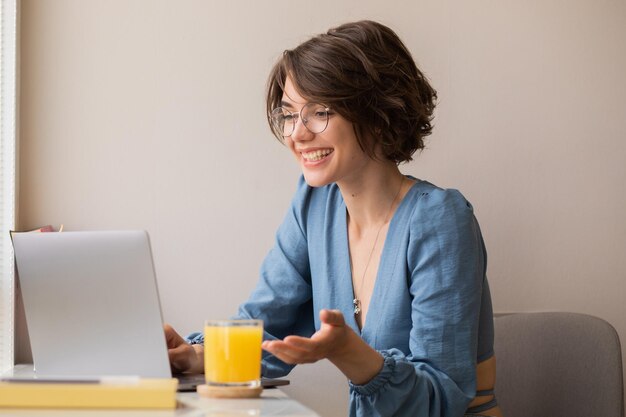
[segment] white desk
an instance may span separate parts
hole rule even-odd
[[[178,407],[174,410],[102,410],[80,409],[12,409],[0,408],[0,417],[10,416],[23,417],[42,417],[46,416],[59,417],[155,417],[259,417],[267,416],[286,417],[320,417],[316,413],[289,397],[279,389],[273,388],[264,390],[260,399],[212,399],[200,398],[195,392],[177,393]],[[32,375],[33,371],[32,365],[16,365],[12,371],[3,374],[3,376],[23,376]]]
[[[209,399],[201,398],[195,393],[181,393],[177,394],[178,404],[177,410],[99,410],[65,409],[52,410],[44,409],[0,409],[0,416],[31,417],[127,417],[232,417],[261,417],[265,416],[288,417],[319,417],[316,413],[294,400],[278,389],[265,389],[260,399]]]

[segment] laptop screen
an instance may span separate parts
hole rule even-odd
[[[18,233],[12,236],[36,374],[40,376],[108,376],[135,375],[143,377],[171,377],[156,280],[148,234],[143,231],[108,231],[104,232]]]

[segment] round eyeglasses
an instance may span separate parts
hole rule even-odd
[[[328,122],[330,109],[322,104],[316,103],[308,103],[303,106],[299,112],[293,112],[283,107],[275,108],[270,115],[271,121],[277,132],[284,137],[288,137],[293,134],[298,118],[300,118],[305,127],[311,132],[316,134],[324,131],[328,125]]]

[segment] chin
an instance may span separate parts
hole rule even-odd
[[[310,187],[315,187],[315,188],[324,186],[330,184],[334,181],[324,176],[317,175],[313,173],[308,173],[305,171],[303,171],[304,178],[307,183]]]

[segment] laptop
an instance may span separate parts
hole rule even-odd
[[[13,233],[12,237],[34,364],[34,374],[37,378],[84,379],[112,376],[136,376],[152,378],[172,378],[169,362],[155,272],[148,234],[144,231],[99,231],[95,232],[32,233]],[[204,382],[203,375],[183,375],[178,389],[187,391]],[[263,380],[265,387],[287,384],[287,380]]]

